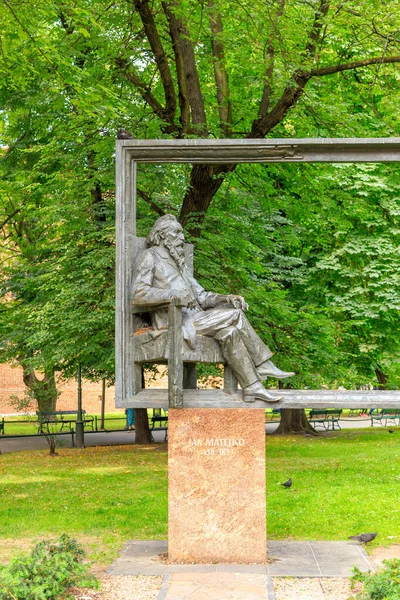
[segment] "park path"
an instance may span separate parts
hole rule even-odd
[[[269,600],[275,600],[271,578],[265,575],[250,573],[173,573],[171,576],[164,594],[162,588],[157,600]]]
[[[111,432],[90,432],[85,435],[85,443],[86,447],[95,446],[124,445],[134,443],[135,437],[134,431],[119,431]],[[0,453],[4,453],[44,449],[48,447],[46,440],[42,436],[28,437],[23,436],[10,438],[0,436]],[[370,418],[364,418],[362,419],[354,418],[346,421],[340,421],[341,429],[370,427]],[[165,431],[154,431],[153,436],[156,443],[160,443],[165,441]],[[266,434],[272,434],[278,427],[278,422],[266,422]],[[69,434],[59,437],[65,447],[71,447],[71,435]]]

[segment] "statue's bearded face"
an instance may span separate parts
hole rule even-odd
[[[184,266],[184,236],[183,231],[181,226],[177,223],[168,229],[164,236],[163,244],[169,252],[172,257],[177,264],[179,269],[182,271]]]

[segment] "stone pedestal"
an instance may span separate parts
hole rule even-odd
[[[169,456],[169,486],[168,555],[170,561],[188,563],[264,563],[266,559],[266,493],[265,470],[265,409],[213,409],[170,409],[168,422]]]

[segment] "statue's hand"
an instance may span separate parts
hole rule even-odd
[[[189,301],[187,305],[188,308],[196,308],[198,305],[196,301],[197,300],[192,299],[190,300]]]
[[[248,305],[245,301],[243,297],[239,295],[228,295],[227,297],[227,301],[235,308],[240,309],[244,311],[248,309]]]
[[[180,301],[180,302],[183,307],[187,307],[192,308],[196,307],[196,302],[191,296],[183,294],[184,295],[177,293],[173,293],[170,298],[176,300]]]

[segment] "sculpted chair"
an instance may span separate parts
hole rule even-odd
[[[182,308],[176,300],[169,303],[150,307],[155,310],[168,306],[168,330],[157,331],[152,328],[149,315],[150,308],[146,307],[146,313],[143,313],[143,307],[131,304],[133,319],[133,354],[135,387],[133,391],[135,396],[143,391],[143,363],[168,364],[168,399],[170,408],[179,408],[183,406],[183,389],[196,389],[197,385],[196,368],[196,363],[205,363],[224,364],[224,392],[231,394],[237,392],[237,379],[225,361],[218,342],[213,338],[201,335],[196,336],[195,350],[191,349],[183,338],[182,329]],[[142,251],[146,248],[146,238],[136,238],[132,279],[134,280]],[[191,274],[193,274],[193,246],[185,243],[185,263]]]

